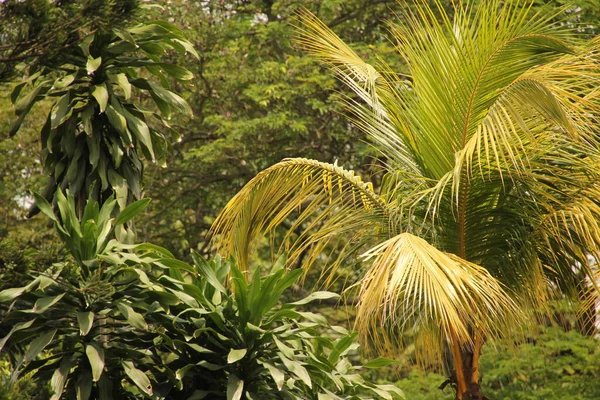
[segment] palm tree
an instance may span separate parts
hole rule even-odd
[[[301,261],[306,269],[337,243],[337,250],[326,275],[330,281],[339,265],[362,249],[369,248],[363,255],[367,270],[357,284],[359,295],[356,326],[364,341],[383,352],[392,353],[413,342],[420,361],[429,366],[441,365],[445,348],[450,349],[457,399],[484,399],[480,389],[479,359],[482,344],[521,325],[529,310],[541,311],[552,296],[577,294],[582,274],[572,268],[577,263],[586,275],[586,254],[600,248],[600,203],[598,138],[595,129],[599,112],[599,40],[579,44],[570,29],[553,22],[564,11],[534,10],[530,0],[487,0],[477,6],[456,4],[450,14],[440,6],[417,5],[403,13],[400,22],[389,25],[398,52],[410,73],[398,74],[381,61],[373,65],[366,63],[308,11],[301,13],[302,45],[332,67],[357,96],[345,100],[352,118],[380,153],[385,175],[378,190],[340,166],[300,158],[286,159],[258,174],[232,199],[213,224],[213,235],[221,251],[234,256],[243,265],[248,265],[248,253],[252,240],[283,225],[287,232],[282,249],[289,252],[289,263]]]

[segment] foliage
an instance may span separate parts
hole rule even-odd
[[[156,17],[170,20],[182,27],[200,54],[200,60],[178,57],[175,62],[195,73],[191,86],[180,88],[194,111],[195,120],[179,119],[173,123],[183,135],[181,143],[176,143],[167,168],[150,168],[147,175],[147,193],[155,201],[148,215],[141,223],[147,239],[167,247],[182,257],[188,257],[190,247],[206,255],[212,251],[205,237],[214,218],[231,197],[250,179],[261,170],[291,154],[312,157],[324,161],[338,158],[341,163],[368,168],[370,150],[360,139],[360,133],[341,116],[342,108],[334,101],[344,89],[336,82],[334,75],[313,58],[309,57],[294,43],[296,12],[300,3],[292,0],[274,1],[204,1],[201,7],[195,2],[176,0],[158,2],[165,6]],[[301,3],[313,10],[346,39],[360,48],[360,53],[368,57],[376,49],[388,54],[393,46],[384,37],[385,27],[384,20],[397,5],[394,0],[366,2],[355,0],[309,0]]]
[[[173,111],[191,113],[186,101],[168,89],[167,75],[179,80],[189,80],[193,76],[186,69],[161,61],[167,50],[196,54],[181,30],[166,22],[153,21],[122,30],[115,29],[86,36],[79,41],[77,49],[61,66],[61,72],[55,79],[43,69],[35,70],[14,89],[11,96],[18,118],[11,127],[10,134],[15,134],[33,106],[42,99],[55,99],[41,131],[42,163],[50,178],[44,197],[50,200],[57,189],[68,189],[79,198],[81,212],[83,202],[88,196],[88,190],[93,190],[92,197],[102,203],[115,190],[121,209],[133,199],[140,197],[143,166],[142,158],[163,164],[169,145],[179,137],[168,123]],[[150,96],[160,111],[159,113],[149,111],[136,102],[136,96]],[[160,83],[155,83],[148,74],[160,79]]]
[[[0,350],[9,349],[18,360],[12,375],[13,383],[23,373],[31,373],[34,381],[51,383],[54,398],[133,398],[157,396],[161,398],[202,398],[208,395],[230,399],[261,398],[277,393],[282,398],[339,398],[334,393],[351,398],[365,398],[365,392],[391,399],[401,394],[395,387],[370,385],[358,374],[359,367],[349,361],[349,355],[356,350],[355,336],[338,327],[342,334],[335,340],[322,336],[328,325],[324,317],[297,309],[313,301],[338,296],[327,292],[317,292],[293,303],[278,305],[283,292],[298,279],[301,271],[285,272],[280,266],[265,278],[260,278],[260,270],[248,283],[239,269],[217,259],[209,264],[196,255],[194,267],[173,258],[168,251],[153,245],[125,245],[115,238],[128,239],[124,226],[149,203],[145,199],[135,202],[111,218],[117,200],[109,199],[100,207],[96,201],[89,199],[79,220],[74,195],[57,194],[58,216],[44,198],[36,194],[39,207],[53,222],[72,257],[70,261],[53,265],[25,286],[8,288],[0,292],[0,302],[12,304],[1,324],[12,328],[0,341]],[[372,368],[389,363],[384,358],[371,362]],[[233,278],[226,282],[229,272]]]
[[[353,342],[356,336],[339,327],[334,327],[338,337],[334,339],[328,337],[328,321],[322,316],[300,310],[303,306],[315,301],[337,297],[331,292],[314,292],[307,297],[292,303],[280,304],[282,293],[300,277],[301,270],[287,272],[277,263],[268,275],[262,278],[258,269],[249,283],[236,265],[217,258],[209,263],[194,253],[194,268],[191,282],[175,273],[161,279],[171,294],[182,300],[183,304],[172,306],[170,311],[174,318],[168,323],[164,337],[167,352],[174,360],[168,364],[178,381],[177,391],[169,395],[173,398],[195,398],[260,399],[264,398],[299,399],[320,399],[397,398],[402,392],[389,385],[371,385],[359,375],[360,366],[353,365],[350,358],[359,345]],[[373,367],[389,363],[384,358],[367,363]]]
[[[80,223],[75,216],[76,206],[72,195],[65,196],[59,191],[58,207],[60,211],[60,221],[53,213],[49,203],[38,196],[38,203],[44,213],[52,219],[73,258],[69,261],[55,265],[42,273],[24,287],[9,288],[0,292],[0,301],[12,303],[10,311],[1,322],[13,327],[0,341],[0,350],[15,348],[16,352],[27,345],[26,351],[20,356],[11,379],[15,381],[21,373],[32,373],[33,379],[42,382],[50,382],[55,400],[62,397],[87,399],[138,398],[140,391],[151,393],[150,379],[139,368],[153,371],[160,361],[146,350],[153,346],[154,335],[141,315],[148,312],[149,303],[143,301],[143,291],[150,282],[147,273],[149,260],[170,256],[167,251],[151,246],[123,246],[114,239],[114,231],[127,222],[146,205],[147,201],[134,202],[114,219],[110,217],[117,200],[109,200],[100,208],[97,202],[89,199],[84,210],[84,217]],[[137,254],[129,253],[128,248],[134,248]]]
[[[402,389],[408,399],[415,400],[453,400],[455,396],[450,387],[443,388],[445,389],[440,391],[440,384],[444,382],[447,378],[433,372],[427,373],[414,369],[404,378],[395,383],[401,389]]]
[[[544,327],[540,326],[529,333],[526,341],[517,345],[503,341],[492,346],[487,347],[482,356],[481,367],[485,371],[482,378],[482,385],[487,396],[492,399],[504,400],[571,399],[597,399],[600,392],[598,376],[600,370],[598,353],[599,349],[597,339],[586,337],[574,331],[566,331],[558,327]],[[433,400],[452,399],[448,386],[443,392],[438,389],[446,378],[434,373],[426,373],[413,370],[407,376],[396,383],[405,393],[407,399],[420,400]]]
[[[384,177],[379,190],[338,165],[297,158],[285,160],[259,173],[228,204],[213,225],[214,240],[227,255],[231,254],[245,267],[252,241],[282,225],[288,233],[280,246],[308,269],[330,244],[339,243],[345,251],[336,254],[331,271],[362,248],[371,267],[357,285],[360,295],[356,324],[365,342],[384,352],[395,352],[413,342],[424,365],[442,366],[445,346],[450,343],[459,398],[480,399],[478,357],[484,338],[498,337],[522,322],[522,307],[543,306],[552,295],[575,295],[583,276],[572,269],[575,260],[583,266],[583,275],[590,274],[586,252],[600,247],[600,195],[596,186],[599,156],[595,122],[600,110],[595,88],[600,80],[597,40],[582,45],[571,31],[553,22],[561,10],[532,9],[532,2],[516,0],[507,3],[493,0],[474,6],[456,4],[450,12],[438,6],[414,5],[390,30],[409,72],[399,74],[383,61],[368,63],[307,10],[302,17],[302,44],[332,67],[361,100],[348,98],[344,101],[357,126],[363,130],[384,159]]]
[[[599,398],[600,394],[599,376],[600,366],[600,350],[597,339],[586,337],[574,331],[566,332],[558,327],[544,327],[539,334],[530,335],[527,341],[516,348],[501,344],[496,348],[491,348],[482,357],[482,367],[486,372],[482,379],[490,398],[497,399],[533,400],[540,399],[557,400],[566,398],[579,400]]]
[[[0,19],[3,23],[0,27],[0,82],[8,81],[20,72],[24,63],[35,68],[46,67],[53,69],[62,65],[77,41],[87,34],[125,23],[133,16],[138,7],[137,0],[123,0],[119,1],[109,0],[70,0],[56,1],[34,0],[5,0],[0,3]]]

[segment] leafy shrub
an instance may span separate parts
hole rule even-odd
[[[143,292],[151,283],[147,273],[150,263],[163,257],[171,257],[168,252],[149,245],[129,246],[123,245],[114,239],[115,231],[142,209],[147,201],[134,202],[115,219],[110,217],[117,201],[109,200],[100,209],[97,202],[87,201],[81,223],[76,216],[73,196],[66,197],[59,191],[58,196],[59,217],[55,216],[49,204],[38,195],[39,208],[51,218],[72,256],[71,260],[54,266],[23,287],[11,288],[0,292],[0,302],[11,302],[11,311],[2,322],[13,327],[0,342],[0,348],[16,348],[16,352],[26,346],[24,353],[19,356],[12,381],[21,373],[32,373],[33,378],[41,382],[50,382],[54,394],[53,399],[59,399],[63,393],[66,398],[88,399],[137,398],[140,391],[151,395],[151,380],[160,363],[155,354],[146,350],[152,346],[155,334],[142,316],[151,305],[145,301]]]
[[[403,394],[396,387],[371,385],[362,378],[349,356],[356,353],[355,335],[341,328],[333,328],[338,336],[334,339],[326,335],[330,326],[323,316],[300,310],[311,301],[336,297],[332,292],[316,292],[299,301],[280,305],[282,294],[299,278],[301,271],[286,272],[278,265],[263,279],[258,270],[249,283],[237,267],[218,258],[208,263],[194,253],[194,266],[175,259],[167,250],[148,244],[125,244],[114,238],[132,239],[124,225],[145,207],[147,200],[135,202],[112,219],[116,201],[111,199],[101,206],[89,199],[79,220],[74,197],[58,191],[57,202],[59,214],[55,215],[49,203],[38,195],[37,200],[39,208],[52,219],[71,256],[70,260],[55,265],[24,286],[0,291],[0,303],[10,304],[10,311],[1,322],[13,327],[0,341],[0,350],[13,349],[17,360],[11,383],[21,374],[30,374],[37,383],[50,382],[53,399],[131,399],[140,397],[175,399],[320,399],[397,398]],[[390,360],[378,359],[366,365],[372,367],[389,364]]]
[[[581,400],[600,399],[600,347],[597,340],[580,334],[575,331],[566,332],[559,327],[542,327],[542,331],[515,349],[502,344],[496,349],[491,349],[482,356],[482,369],[487,372],[483,375],[483,385],[486,393],[490,398],[500,400],[506,399],[515,400],[560,400],[564,399]]]
[[[326,333],[329,325],[323,316],[301,310],[302,306],[311,302],[338,296],[329,292],[316,292],[299,301],[279,304],[284,291],[297,281],[301,274],[300,270],[287,272],[277,263],[266,277],[261,277],[258,269],[249,282],[235,265],[217,258],[209,263],[195,254],[192,274],[186,277],[173,275],[161,278],[168,292],[182,300],[182,304],[172,307],[170,313],[176,317],[167,322],[164,343],[174,359],[169,364],[177,381],[177,389],[169,398],[178,399],[182,398],[273,399],[338,399],[379,398],[390,399],[402,396],[401,391],[391,385],[374,385],[366,382],[359,373],[360,367],[352,364],[348,357],[358,349],[354,335],[339,327],[332,327],[339,337],[332,339]],[[366,366],[385,365],[389,360],[378,359]]]

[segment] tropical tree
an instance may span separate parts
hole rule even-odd
[[[447,11],[441,6],[421,5],[402,14],[403,20],[389,25],[398,52],[407,65],[408,74],[396,73],[383,60],[369,65],[311,13],[301,12],[303,46],[330,65],[357,95],[345,100],[350,115],[380,153],[385,176],[379,190],[340,166],[299,158],[287,159],[259,173],[229,203],[212,226],[215,241],[222,253],[233,255],[242,266],[247,266],[252,239],[282,229],[286,231],[279,250],[288,251],[290,264],[300,260],[307,269],[333,248],[327,282],[331,282],[338,267],[363,248],[366,271],[355,287],[359,292],[356,325],[364,341],[379,351],[393,353],[413,342],[422,365],[442,367],[446,347],[458,399],[484,399],[480,389],[479,357],[484,343],[521,325],[528,310],[540,311],[553,295],[577,295],[582,277],[588,275],[586,256],[600,247],[598,167],[598,141],[595,129],[598,112],[598,40],[580,43],[572,31],[556,21],[564,10],[533,9],[529,0],[486,1],[473,8],[470,2]]]
[[[180,136],[168,123],[173,112],[183,112],[191,116],[191,110],[185,100],[170,90],[168,77],[183,81],[189,81],[193,75],[185,68],[162,61],[169,51],[198,55],[181,30],[169,23],[162,21],[150,21],[125,29],[114,28],[110,30],[90,33],[80,39],[60,66],[59,73],[33,64],[27,75],[14,89],[11,96],[18,117],[9,130],[9,135],[15,135],[32,108],[40,101],[50,99],[54,100],[41,131],[42,163],[49,176],[48,184],[42,195],[50,201],[57,191],[68,189],[76,196],[81,217],[88,194],[103,204],[115,191],[120,209],[141,196],[141,183],[144,159],[164,165],[168,149]],[[143,96],[151,98],[157,109],[155,113],[142,105]],[[29,214],[40,212],[36,205]]]

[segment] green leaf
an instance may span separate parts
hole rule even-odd
[[[242,359],[246,355],[247,351],[247,349],[243,348],[245,349],[231,349],[227,357],[227,363],[230,364],[234,363]]]
[[[47,200],[41,195],[35,192],[31,193],[33,194],[37,206],[41,211],[44,214],[48,217],[55,222],[59,222],[58,221],[51,206]]]
[[[124,73],[120,73],[116,75],[115,74],[115,79],[117,83],[117,84],[123,91],[126,100],[128,100],[131,96],[132,90],[132,86],[127,77]]]
[[[199,255],[193,252],[191,255],[197,268],[199,272],[208,282],[212,286],[217,290],[222,293],[226,293],[226,290],[222,284],[218,279],[215,272],[210,263],[205,260]]]
[[[64,390],[64,386],[66,382],[68,376],[72,367],[76,365],[76,361],[68,357],[64,357],[61,362],[59,367],[54,372],[51,379],[51,387],[53,391],[53,395],[50,400],[59,400],[61,397]]]
[[[180,260],[179,260],[172,258],[161,258],[158,262],[159,264],[169,268],[174,268],[179,270],[183,270],[188,272],[195,273],[196,271],[188,264]]]
[[[132,141],[131,135],[127,130],[127,122],[124,116],[115,109],[112,105],[108,105],[105,111],[110,123],[119,133],[124,142],[127,146],[131,145]],[[114,103],[114,99],[110,102]]]
[[[80,372],[78,378],[76,388],[76,392],[77,400],[88,400],[91,394],[92,387],[93,385],[92,381],[92,377],[89,372],[89,371],[85,370]]]
[[[92,90],[92,95],[96,100],[98,103],[100,108],[100,112],[104,112],[108,103],[109,95],[106,87],[103,83],[99,85],[95,85]]]
[[[15,324],[11,329],[7,335],[0,340],[0,352],[1,352],[4,346],[13,333],[17,331],[26,329],[32,326],[36,319],[32,319],[32,320]]]
[[[16,288],[11,288],[3,290],[0,293],[0,303],[11,301],[16,298],[20,296],[25,291],[25,287],[20,287]]]
[[[227,400],[240,400],[242,396],[243,392],[244,381],[239,379],[238,377],[233,374],[230,374],[228,379],[227,388]]]
[[[67,87],[75,80],[76,74],[70,74],[63,77],[56,79],[53,84],[52,89],[56,89],[61,90]]]
[[[26,95],[19,99],[15,107],[15,111],[18,116],[29,111],[37,99],[38,95],[44,95],[48,90],[50,81],[44,81],[39,83],[35,88]]]
[[[263,364],[267,369],[272,377],[278,389],[278,390],[282,390],[283,385],[285,380],[285,376],[283,372],[279,369],[267,362],[263,363]]]
[[[81,113],[80,116],[84,130],[85,131],[87,135],[92,135],[93,131],[93,124],[92,124],[94,113],[94,107],[93,103],[88,103],[88,104]]]
[[[87,61],[86,67],[88,75],[92,75],[100,66],[102,62],[102,58],[101,57],[95,58],[91,58],[90,56]]]
[[[191,43],[186,40],[176,39],[172,39],[171,42],[175,45],[176,49],[179,45],[184,51],[188,52],[193,55],[196,59],[200,59],[199,55]],[[178,51],[180,51],[179,48]]]
[[[189,80],[193,79],[193,74],[188,70],[184,68],[177,65],[165,63],[161,63],[160,66],[163,70],[173,77],[178,80]]]
[[[120,213],[115,222],[115,225],[120,225],[125,223],[129,221],[141,212],[147,207],[151,200],[151,199],[147,198],[136,201],[128,206]]]
[[[133,308],[126,304],[122,303],[117,303],[117,306],[121,312],[132,326],[138,329],[147,330],[148,327],[142,315],[133,310]]]
[[[145,146],[153,158],[154,156],[153,146],[151,138],[150,131],[146,123],[123,108],[122,110],[122,114],[127,121],[127,126],[133,133],[138,140]]]
[[[51,113],[51,129],[54,129],[60,125],[64,121],[63,117],[67,115],[70,108],[70,93],[68,92],[60,98],[53,107]]]
[[[48,297],[39,298],[35,303],[33,309],[32,307],[32,312],[40,314],[44,312],[49,308],[58,302],[66,293],[61,293],[60,295]]]
[[[371,360],[363,365],[364,368],[370,368],[370,369],[383,367],[396,363],[400,362],[398,361],[393,359],[381,357]]]
[[[176,94],[158,85],[148,82],[151,89],[157,96],[179,111],[191,117],[193,114],[191,109],[189,105],[183,98]]]
[[[285,357],[281,354],[280,358],[288,370],[293,373],[301,380],[310,388],[312,388],[312,384],[310,376],[308,372],[304,366],[299,362],[291,360]]]
[[[337,298],[341,297],[337,294],[332,292],[322,291],[318,291],[312,293],[308,296],[303,299],[300,300],[289,304],[296,306],[304,305],[317,300],[325,300],[330,299]]]
[[[77,312],[77,319],[80,331],[80,335],[84,336],[88,334],[93,324],[94,318],[94,313],[90,311],[85,311],[87,312]]]
[[[37,338],[31,342],[23,360],[26,363],[36,358],[40,353],[53,339],[57,331],[57,329],[50,331]]]
[[[125,372],[132,382],[145,393],[152,397],[153,391],[151,383],[149,379],[141,370],[137,369],[131,361],[123,361],[122,363]]]
[[[92,373],[93,381],[96,382],[101,378],[105,366],[104,349],[97,343],[91,343],[86,345],[85,352],[89,361],[90,365],[92,369]]]

